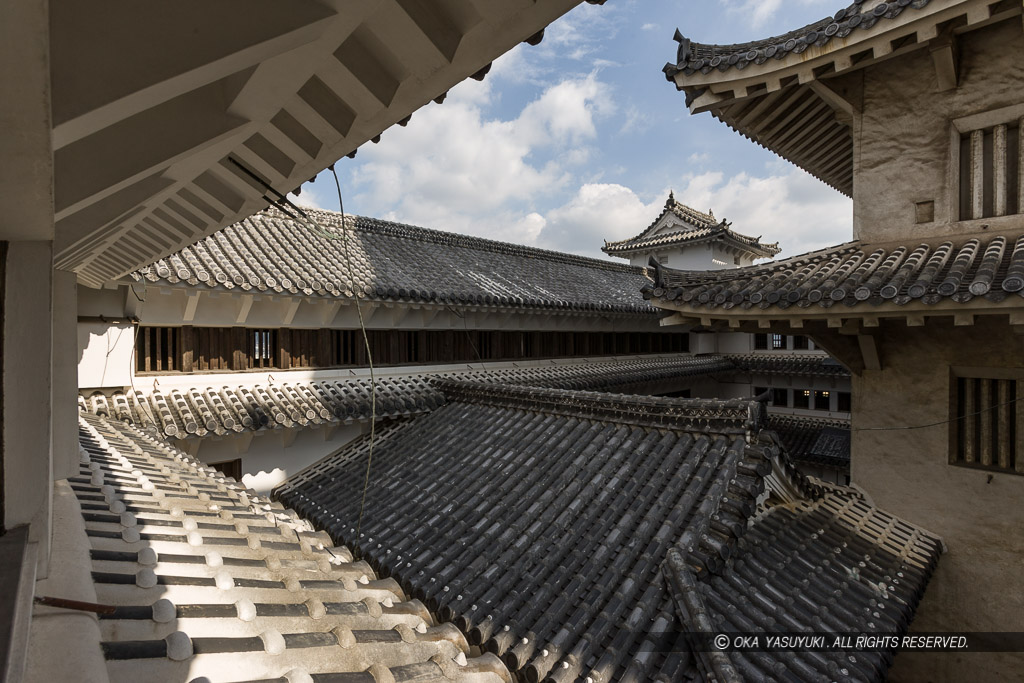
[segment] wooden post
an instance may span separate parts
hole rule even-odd
[[[183,326],[181,329],[181,342],[182,356],[181,367],[182,371],[188,373],[193,372],[194,334],[194,328],[191,326]]]

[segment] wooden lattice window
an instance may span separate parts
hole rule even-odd
[[[1022,118],[986,127],[959,131],[959,216],[961,220],[981,219],[1022,213],[1021,198],[1022,193],[1021,160],[1024,155],[1024,148],[1020,134]]]
[[[1024,474],[1024,411],[1023,380],[1002,378],[954,377],[951,407],[951,444],[949,460],[951,464],[1019,474]]]
[[[181,329],[176,327],[164,327],[140,327],[136,339],[136,372],[172,372],[181,370]]]

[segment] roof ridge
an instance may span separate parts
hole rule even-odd
[[[663,69],[669,81],[682,72],[688,76],[696,72],[707,73],[714,69],[725,71],[732,67],[742,69],[751,64],[762,64],[770,59],[780,60],[792,53],[800,54],[812,46],[822,47],[835,38],[844,39],[857,29],[868,30],[884,19],[894,19],[907,9],[923,10],[931,0],[913,0],[909,2],[879,2],[863,12],[864,2],[854,2],[839,10],[833,16],[827,16],[785,33],[756,40],[730,44],[699,43],[686,38],[677,30],[674,38],[679,43],[675,63],[667,63]]]
[[[449,244],[499,253],[509,253],[532,257],[538,257],[555,262],[575,264],[621,272],[641,273],[643,268],[626,264],[547,249],[430,228],[389,220],[355,214],[345,213],[345,224],[349,225],[348,219],[352,219],[351,226],[360,231],[399,236],[426,241],[437,244]],[[273,213],[274,217],[302,225],[301,221],[297,221],[272,206],[259,213]],[[343,214],[334,211],[319,209],[305,209],[306,213],[320,214],[336,219]]]
[[[452,401],[463,401],[578,416],[586,419],[605,420],[611,418],[624,423],[689,431],[750,436],[765,426],[766,416],[764,404],[751,399],[691,399],[654,397],[561,389],[449,379],[433,379],[429,381]]]
[[[710,228],[726,222],[724,220],[720,222],[715,218],[712,211],[706,214],[684,204],[675,199],[674,192],[671,191],[663,209],[656,219],[637,235],[631,238],[605,243],[603,250],[607,247],[639,240],[653,230],[667,212],[671,212],[681,218],[680,213],[695,219],[705,225],[697,225],[698,228]]]

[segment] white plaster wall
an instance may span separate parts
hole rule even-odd
[[[11,527],[23,524],[30,524],[29,540],[39,544],[39,575],[45,576],[48,568],[50,541],[53,470],[51,421],[52,311],[52,243],[47,241],[15,242],[8,244],[3,328],[4,342],[3,412],[4,484],[5,525]]]
[[[951,367],[979,367],[1024,368],[1024,336],[1013,333],[1005,322],[982,318],[974,327],[955,327],[951,324],[889,330],[880,339],[882,371],[866,371],[853,379],[852,480],[865,489],[879,507],[942,536],[949,551],[942,556],[912,626],[919,632],[1024,631],[1024,485],[1024,477],[949,465]],[[951,657],[904,651],[897,658],[890,680],[915,680],[941,682],[1018,680],[1024,668],[1024,653],[989,653]],[[891,428],[935,424],[914,430]]]
[[[133,324],[125,323],[102,323],[80,322],[77,329],[78,339],[78,387],[85,388],[120,387],[129,386],[133,372],[133,353],[135,337]]]
[[[689,332],[690,352],[694,355],[716,353],[718,345],[718,339],[719,335],[717,333],[701,332]]]
[[[221,437],[208,437],[201,440],[188,441],[178,444],[203,462],[208,464],[233,460],[240,457],[243,475],[242,483],[260,493],[265,493],[284,482],[286,478],[332,454],[363,433],[369,431],[369,424],[354,423],[342,425],[326,425],[315,428],[300,428],[273,430]]]
[[[53,332],[52,365],[53,378],[51,402],[54,463],[53,478],[60,480],[78,474],[79,465],[78,446],[76,363],[78,359],[76,335],[77,296],[76,273],[54,270],[53,275],[53,293],[52,326]]]
[[[865,240],[912,239],[919,237],[980,230],[983,223],[995,229],[1006,224],[1020,227],[1020,216],[949,225],[955,219],[958,190],[955,173],[950,173],[951,120],[1021,103],[1021,84],[1024,80],[1024,40],[1019,19],[1004,22],[960,36],[960,86],[952,91],[936,92],[937,81],[929,50],[923,49],[852,74],[845,83],[863,92],[863,113],[854,117],[854,237]],[[915,202],[934,200],[934,222],[916,224]]]
[[[355,303],[327,298],[214,291],[201,289],[192,289],[179,285],[174,287],[146,287],[142,295],[146,302],[138,307],[138,316],[143,325],[166,325],[227,326],[356,329],[361,325]],[[362,302],[361,313],[368,329],[443,330],[494,330],[659,331],[658,316],[626,316],[524,311],[464,310],[453,313],[451,307],[423,304]],[[90,296],[89,310],[110,308],[114,299],[101,294]],[[122,292],[121,297],[131,304],[133,294]],[[636,295],[637,304],[642,302],[638,285]]]
[[[740,332],[732,333],[718,333],[717,348],[719,353],[734,353],[745,354],[753,351],[754,342],[752,334]]]

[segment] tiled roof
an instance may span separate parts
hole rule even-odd
[[[357,216],[345,216],[348,240],[328,238],[277,211],[267,210],[226,228],[133,274],[134,279],[160,284],[186,283],[193,286],[307,296],[350,298],[354,296],[379,301],[423,302],[444,305],[479,305],[507,308],[532,308],[629,314],[654,314],[654,310],[635,294],[647,280],[641,269],[616,263]],[[326,231],[341,235],[341,213],[317,210],[305,210]],[[346,241],[354,272],[347,272]]]
[[[897,17],[905,11],[920,10],[927,6],[931,0],[896,0],[878,4],[866,11],[862,11],[863,1],[853,3],[830,16],[784,34],[756,41],[725,45],[704,44],[692,42],[677,32],[676,39],[679,45],[675,64],[667,64],[663,69],[670,81],[680,72],[689,75],[696,72],[707,73],[713,70],[724,71],[734,67],[739,71],[752,64],[762,64],[771,59],[780,60],[791,54],[799,54],[811,47],[823,47],[833,40],[843,40],[856,31],[872,29],[878,22]]]
[[[846,488],[815,500],[771,507],[759,515],[741,540],[734,560],[719,573],[707,573],[690,564],[684,551],[671,550],[664,570],[680,617],[709,642],[714,634],[726,632],[906,633],[941,551],[941,541],[874,507]],[[805,652],[716,652],[710,646],[695,654],[696,666],[708,681],[885,681],[894,655],[892,650],[811,653]]]
[[[218,387],[202,386],[202,377],[196,377],[196,386],[186,389],[162,389],[157,385],[146,392],[136,389],[129,392],[116,391],[109,395],[99,392],[80,398],[80,408],[88,412],[130,422],[143,427],[155,427],[166,436],[178,438],[201,437],[258,430],[368,420],[371,414],[371,391],[369,379],[364,377],[330,381],[290,381]],[[484,381],[571,389],[604,390],[624,389],[636,384],[702,375],[732,369],[731,362],[719,357],[672,356],[647,358],[611,359],[580,363],[562,363],[491,370],[477,368],[446,371],[434,374]],[[408,416],[430,411],[444,403],[444,395],[426,381],[425,375],[380,376],[377,383],[377,416],[383,418]],[[278,378],[287,378],[287,373],[279,373]]]
[[[997,304],[1014,295],[1024,296],[1024,237],[985,234],[977,237],[965,236],[935,244],[875,245],[853,242],[771,263],[723,271],[681,271],[661,267],[659,281],[642,289],[644,296],[670,308],[687,307],[704,310],[813,308],[820,309],[840,305],[865,309],[887,306],[892,310],[928,308],[944,302]]]
[[[671,548],[686,550],[681,567],[691,574],[695,563],[711,617],[722,623],[721,581],[734,582],[737,611],[724,611],[732,628],[804,630],[905,630],[938,556],[937,540],[865,504],[850,489],[826,490],[797,474],[764,424],[763,405],[753,401],[677,400],[498,386],[447,381],[440,385],[450,402],[444,407],[407,423],[376,443],[361,533],[354,533],[366,464],[356,444],[294,476],[274,493],[338,539],[350,540],[356,552],[460,627],[471,643],[502,656],[508,667],[529,681],[688,681],[702,673],[697,656],[677,626],[676,609],[660,574]],[[882,680],[892,652],[806,655],[785,652],[773,656],[773,680],[817,680],[843,668],[874,673],[862,680]],[[786,508],[757,517],[753,530],[747,526],[767,485]],[[688,614],[683,629],[703,630]],[[760,540],[784,535],[785,546]],[[760,582],[751,572],[768,571]],[[899,587],[881,589],[882,579]]]
[[[794,461],[830,466],[848,471],[850,464],[850,423],[843,420],[816,418],[792,415],[770,414],[768,418],[768,427],[776,433]]]
[[[750,237],[733,231],[725,221],[717,221],[712,213],[704,214],[676,201],[671,193],[662,214],[646,229],[636,237],[614,242],[606,242],[601,250],[612,255],[617,255],[635,251],[667,247],[714,240],[718,239],[728,241],[754,252],[763,257],[769,257],[778,254],[780,250],[777,243],[762,244],[759,237]],[[671,213],[692,227],[659,234],[653,234],[664,216]]]
[[[751,353],[749,354],[732,354],[725,356],[730,360],[742,371],[759,374],[779,374],[793,376],[817,376],[840,377],[849,376],[849,371],[832,357],[825,355],[809,354]]]
[[[422,602],[411,600],[393,579],[380,579],[365,562],[355,561],[347,548],[335,547],[327,534],[315,531],[291,511],[256,496],[184,454],[128,426],[91,415],[80,416],[81,470],[70,482],[80,503],[91,550],[92,575],[99,603],[114,606],[114,613],[100,616],[102,647],[111,681],[297,681],[330,680],[392,682],[450,680],[478,683],[510,682],[509,674],[494,655],[472,656],[465,638],[451,624],[435,624]]]

